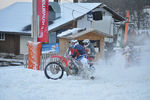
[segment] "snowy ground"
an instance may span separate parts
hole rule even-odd
[[[39,71],[27,69],[22,66],[20,66],[0,67],[0,100],[150,100],[150,61],[149,63],[150,56],[150,52],[144,52],[142,57],[141,64],[134,66],[129,67],[125,67],[124,61],[122,56],[118,54],[110,61],[106,63],[105,61],[99,61],[97,65],[96,66],[96,79],[94,80],[84,80],[77,77],[73,77],[71,75],[70,77],[64,76],[63,79],[59,80],[50,80],[46,78],[43,71]]]

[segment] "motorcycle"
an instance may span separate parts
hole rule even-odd
[[[126,65],[127,67],[135,65],[139,65],[140,57],[139,52],[136,52],[136,50],[133,51],[131,52],[132,51],[125,53],[122,54],[125,56],[126,61]]]
[[[81,75],[81,73],[85,72],[85,69],[83,69],[83,66],[81,62],[69,56],[63,56],[55,55],[50,57],[52,58],[50,59],[56,59],[56,58],[59,60],[55,61],[49,62],[46,66],[44,70],[45,76],[49,79],[58,80],[56,79],[61,79],[63,76],[65,71],[67,75],[67,76],[72,75],[77,76]],[[90,62],[88,63],[90,67],[89,66],[88,70],[92,70],[94,71],[95,69],[93,65],[94,64]]]

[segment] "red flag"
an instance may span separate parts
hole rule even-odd
[[[129,11],[127,11],[126,18],[127,18],[127,22],[125,24],[125,28],[124,41],[124,47],[126,45],[128,32],[129,19]]]
[[[44,42],[48,43],[49,39],[48,41],[48,10],[49,12],[48,5],[48,0],[37,0],[37,14],[39,17],[39,31],[38,38],[38,42]]]

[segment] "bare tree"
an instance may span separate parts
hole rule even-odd
[[[83,2],[98,2],[103,3],[114,9],[116,11],[123,16],[124,16],[126,15],[126,11],[129,10],[130,12],[130,14],[134,20],[132,21],[135,21],[137,24],[138,30],[140,27],[140,22],[143,18],[142,19],[143,15],[142,17],[144,7],[147,5],[149,5],[150,7],[150,0],[83,0]]]

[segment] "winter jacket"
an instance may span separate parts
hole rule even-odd
[[[84,48],[87,50],[87,54],[91,56],[95,56],[96,54],[96,52],[94,47],[91,42],[88,47]]]
[[[72,56],[73,58],[77,57],[77,59],[81,56],[86,55],[86,52],[83,46],[79,44],[74,47],[74,51]]]

